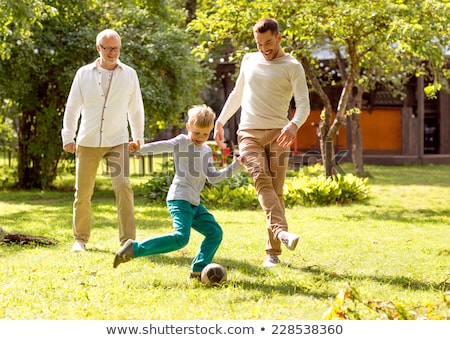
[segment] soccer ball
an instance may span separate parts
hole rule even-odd
[[[223,283],[227,280],[227,274],[226,270],[222,265],[215,263],[211,263],[206,266],[203,269],[201,273],[201,282],[206,285],[209,286],[215,286],[219,285]]]

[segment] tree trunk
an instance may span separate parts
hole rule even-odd
[[[363,140],[362,131],[360,123],[360,113],[354,113],[350,116],[351,124],[352,148],[352,159],[354,167],[354,171],[356,176],[364,176],[363,147]],[[354,107],[361,110],[362,104],[362,97],[364,92],[364,88],[358,88],[356,96],[354,102]]]
[[[356,176],[362,176],[364,173],[363,150],[363,140],[359,114],[354,114],[351,118],[352,142],[352,160],[354,167],[354,171]]]
[[[187,0],[185,6],[185,8],[187,12],[187,18],[186,22],[189,23],[196,17],[196,13],[197,1],[195,0]]]
[[[35,182],[37,175],[36,177],[35,169],[33,166],[33,162],[30,155],[29,147],[31,139],[32,124],[34,113],[29,111],[25,111],[21,113],[19,125],[18,148],[18,185],[20,189],[40,188]]]
[[[331,177],[334,173],[335,166],[334,149],[333,140],[329,141],[325,141],[321,140],[322,157],[324,169],[324,175],[327,177]]]
[[[44,110],[38,113],[31,111],[23,110],[20,118],[18,138],[18,187],[22,189],[44,189],[50,187],[56,175],[58,161],[62,151],[61,142],[59,137],[60,125],[58,116]]]
[[[330,177],[333,173],[334,165],[334,153],[333,144],[334,136],[332,132],[330,133],[332,109],[331,102],[315,73],[311,63],[307,57],[302,56],[301,61],[305,70],[305,72],[309,79],[315,92],[316,92],[324,105],[323,112],[321,115],[321,121],[317,130],[317,136],[320,142],[320,147],[325,176]]]

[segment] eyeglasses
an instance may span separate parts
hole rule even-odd
[[[105,47],[102,45],[100,45],[101,48],[106,51],[111,52],[120,52],[121,48],[121,46],[117,47]]]

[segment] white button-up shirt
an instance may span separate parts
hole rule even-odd
[[[139,140],[142,146],[144,142],[144,109],[138,77],[134,69],[118,61],[118,65],[111,75],[109,90],[105,93],[103,89],[101,72],[96,61],[80,68],[75,75],[67,101],[63,124],[63,128],[61,132],[63,145],[70,143],[76,139],[77,144],[88,147],[110,147],[129,142],[128,123],[134,141]],[[81,121],[79,127],[77,126],[81,114]]]

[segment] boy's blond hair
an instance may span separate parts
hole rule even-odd
[[[204,105],[196,105],[189,109],[188,114],[188,124],[192,126],[201,127],[199,128],[213,127],[216,116],[215,112],[207,105],[203,104]]]

